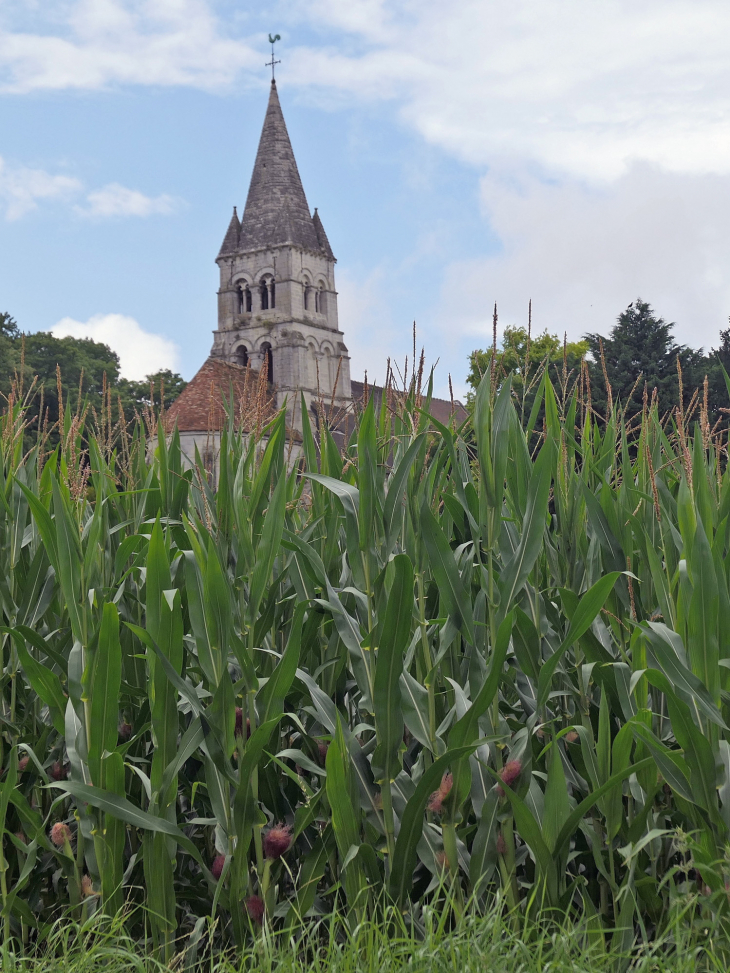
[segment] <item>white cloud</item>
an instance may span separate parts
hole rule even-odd
[[[432,143],[477,166],[517,158],[546,169],[591,178],[615,179],[637,159],[652,162],[672,171],[728,172],[730,167],[730,8],[724,0],[538,0],[453,0],[449,5],[437,0],[353,0],[299,0],[300,14],[360,38],[361,48],[351,55],[343,44],[323,50],[301,49],[289,54],[297,83],[339,89],[359,98],[396,100],[403,119]]]
[[[492,303],[498,301],[501,324],[526,324],[528,300],[532,298],[534,327],[576,338],[589,331],[606,332],[624,307],[638,295],[649,301],[665,319],[677,321],[676,338],[695,347],[716,345],[720,328],[726,327],[730,306],[730,235],[730,177],[713,175],[681,176],[638,163],[613,184],[599,188],[570,181],[548,183],[529,176],[490,174],[482,180],[482,200],[490,222],[504,245],[500,254],[450,265],[444,277],[442,315],[464,338],[472,334],[474,346],[489,343]],[[453,301],[454,293],[462,295],[456,307]]]
[[[366,370],[370,384],[384,382],[388,357],[393,351],[393,330],[392,311],[385,298],[387,275],[384,267],[378,267],[361,276],[348,269],[339,270],[337,278],[338,300],[338,315],[345,328],[345,342],[348,346],[352,379],[362,381]]]
[[[116,83],[159,85],[187,85],[209,88],[230,82],[238,70],[253,63],[261,64],[260,50],[253,52],[246,43],[222,36],[211,5],[204,0],[44,0],[43,7],[35,9],[31,30],[18,18],[19,27],[0,33],[0,71],[5,74],[4,90],[14,92],[75,88],[93,89]]]
[[[145,331],[135,319],[129,316],[114,313],[93,315],[87,322],[81,322],[68,317],[62,319],[49,330],[56,337],[88,338],[108,345],[119,355],[121,376],[131,380],[139,380],[161,369],[179,370],[180,350],[176,343],[162,335]]]
[[[492,300],[498,299],[503,321],[524,320],[528,298],[534,298],[536,326],[578,334],[587,329],[607,329],[620,309],[639,293],[679,325],[677,336],[694,344],[713,342],[730,309],[727,278],[730,159],[730,5],[724,0],[465,0],[288,0],[276,7],[286,46],[281,78],[323,106],[387,102],[407,126],[431,144],[487,173],[482,184],[484,213],[504,245],[500,255],[447,267],[443,292],[463,294],[457,309],[450,300],[443,311],[454,324],[441,362],[456,371],[456,346],[488,323]],[[265,39],[250,29],[255,14],[224,0],[48,0],[36,6],[31,28],[0,13],[0,84],[7,91],[102,87],[115,84],[184,85],[212,90],[226,88],[242,76],[261,79]],[[347,275],[340,271],[342,316],[353,351],[353,372],[392,348],[393,328],[379,296],[378,271]],[[141,215],[175,204],[165,197],[140,199],[107,187],[90,194],[85,207],[106,215],[126,208]],[[356,344],[356,331],[369,336],[367,347]]]
[[[0,156],[0,203],[4,204],[6,220],[15,220],[38,208],[38,200],[60,199],[65,200],[78,194],[82,187],[80,181],[74,178],[62,175],[52,175],[40,169],[23,166],[9,166]]]
[[[287,83],[323,93],[324,105],[338,93],[347,100],[393,101],[405,122],[447,152],[478,166],[518,158],[545,169],[592,179],[615,179],[636,161],[648,161],[674,172],[730,172],[730,7],[725,0],[536,0],[418,0],[287,0],[277,12],[288,30],[282,75]],[[33,20],[0,21],[0,80],[6,91],[102,87],[112,84],[184,85],[207,89],[231,86],[242,72],[260,79],[265,38],[251,30],[252,11],[234,11],[227,0],[49,0],[35,9]],[[295,42],[313,29],[321,38],[316,47]]]
[[[81,214],[96,217],[136,216],[145,217],[152,215],[170,215],[180,208],[181,201],[164,193],[156,197],[149,197],[138,191],[130,189],[117,183],[112,183],[88,194],[86,198],[88,206],[77,208]]]
[[[122,217],[126,216],[145,217],[153,215],[169,215],[179,210],[184,204],[184,200],[165,194],[151,197],[117,183],[111,183],[99,189],[85,193],[83,183],[77,178],[59,174],[52,174],[42,169],[19,165],[9,165],[0,156],[0,207],[4,207],[5,218],[10,221],[16,220],[38,208],[39,201],[50,200],[66,203],[83,198],[84,203],[76,202],[73,208],[78,215],[97,218]]]

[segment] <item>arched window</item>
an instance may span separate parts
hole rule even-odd
[[[315,289],[315,296],[314,294],[315,302],[314,300],[315,306],[315,312],[320,313],[320,291],[317,289]]]
[[[237,305],[239,314],[252,311],[252,296],[249,286],[244,282],[238,283],[237,292]]]
[[[270,306],[272,309],[276,307],[276,303],[275,296],[276,298],[275,289],[275,282],[273,278],[271,278],[270,283]]]
[[[243,367],[247,366],[249,362],[249,358],[248,351],[245,345],[240,345],[236,350],[235,354],[236,360],[239,365]]]
[[[266,342],[261,345],[261,351],[263,358],[262,368],[263,366],[266,370],[268,384],[274,384],[273,359],[271,343]]]
[[[260,286],[261,308],[263,310],[267,310],[269,307],[269,292],[268,287],[266,281],[262,281]]]
[[[310,283],[306,278],[303,282],[303,302],[304,310],[310,310]]]
[[[326,314],[326,297],[323,285],[320,285],[318,292],[318,310],[320,314]]]

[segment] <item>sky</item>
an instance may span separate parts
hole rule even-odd
[[[712,348],[730,316],[730,7],[726,0],[449,0],[271,0],[265,5],[244,0],[0,0],[0,311],[10,311],[23,330],[94,336],[118,351],[123,374],[134,379],[168,366],[190,379],[209,352],[216,323],[217,255],[234,204],[243,208],[268,96],[268,32],[279,32],[277,86],[309,204],[318,208],[335,254],[340,320],[355,377],[383,380],[388,356],[401,362],[411,353],[413,320],[430,364],[436,363],[436,393],[447,396],[449,373],[457,395],[465,395],[468,352],[491,343],[493,304],[498,304],[499,326],[525,324],[532,299],[534,328],[577,339],[587,332],[608,333],[620,311],[639,295],[675,326],[675,338],[696,347]]]

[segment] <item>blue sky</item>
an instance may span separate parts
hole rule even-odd
[[[234,205],[243,206],[267,98],[268,30],[282,34],[277,73],[280,96],[310,206],[318,206],[336,256],[341,326],[352,355],[352,374],[382,378],[388,354],[401,360],[410,348],[413,319],[445,395],[449,371],[462,395],[468,351],[491,340],[491,306],[498,301],[501,323],[523,323],[532,297],[536,327],[575,338],[587,330],[608,330],[619,311],[640,294],[676,324],[679,340],[710,346],[730,313],[730,78],[730,8],[715,0],[596,0],[451,0],[291,0],[267,5],[201,0],[3,0],[0,11],[0,310],[10,310],[25,331],[58,329],[108,340],[131,376],[169,364],[190,378],[209,351],[216,310],[216,255]]]

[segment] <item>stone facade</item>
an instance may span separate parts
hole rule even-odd
[[[329,417],[340,417],[334,436],[343,445],[352,429],[352,411],[363,406],[365,397],[382,395],[383,390],[351,381],[349,356],[339,324],[334,271],[336,261],[317,210],[310,212],[280,106],[276,85],[272,82],[267,110],[242,219],[235,208],[217,258],[220,275],[217,325],[209,358],[168,411],[168,429],[176,424],[187,459],[193,463],[197,447],[212,483],[217,480],[220,431],[226,420],[224,401],[233,409],[236,425],[246,432],[261,425],[262,413],[270,417],[286,404],[290,464],[298,461],[301,450],[302,419],[300,403],[302,394],[314,428],[319,428],[319,402]],[[446,423],[454,410],[454,404],[432,399],[432,413]],[[459,403],[455,416],[460,422],[466,414]]]
[[[301,428],[298,393],[303,392],[308,409],[320,395],[330,403],[334,392],[335,406],[345,407],[351,400],[349,357],[339,326],[334,271],[336,262],[317,211],[310,214],[279,102],[276,86],[273,82],[244,214],[240,222],[235,209],[217,260],[219,268],[218,317],[211,357],[267,371],[278,408],[286,401],[292,427]]]

